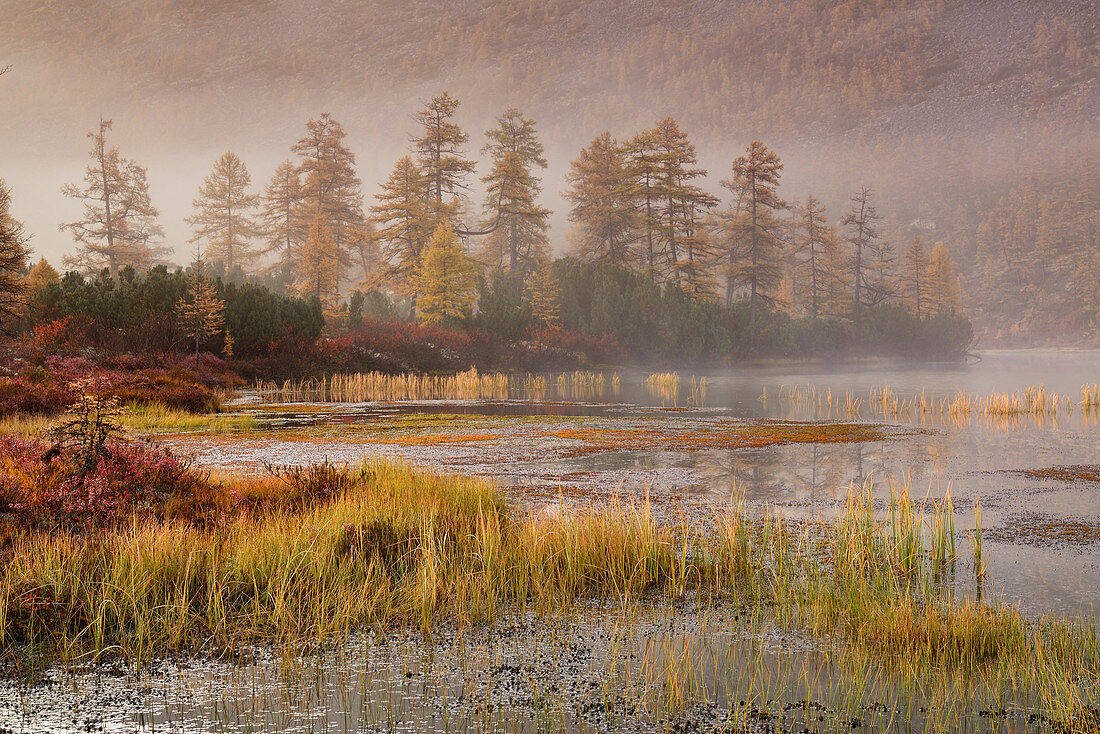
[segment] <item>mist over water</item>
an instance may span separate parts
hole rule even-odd
[[[1066,732],[1100,728],[1100,654],[1095,627],[1100,584],[1100,16],[1096,0],[461,0],[2,0],[0,11],[0,208],[0,332],[0,734],[431,731]],[[61,192],[68,183],[83,189],[94,132],[139,168],[118,167],[118,192],[144,188],[159,214],[127,220],[117,255],[141,265],[106,276],[65,274],[81,249],[65,223],[101,224],[93,187],[84,203]],[[284,163],[283,193],[243,206]],[[147,245],[163,245],[168,271],[150,267]],[[248,168],[250,186],[234,193],[232,178]]]
[[[785,17],[768,3],[617,3],[560,1],[544,4],[473,2],[440,9],[416,3],[318,3],[296,0],[184,3],[126,1],[112,6],[57,7],[38,0],[18,0],[0,21],[12,70],[0,84],[8,114],[0,124],[1,174],[15,190],[14,214],[27,223],[35,253],[57,263],[73,244],[56,226],[78,218],[79,204],[58,194],[62,184],[79,181],[89,146],[85,136],[104,117],[114,120],[113,144],[148,169],[152,195],[177,263],[189,260],[191,200],[217,155],[232,149],[248,164],[257,191],[303,132],[305,121],[328,111],[347,128],[367,206],[397,158],[407,152],[413,114],[429,98],[447,90],[462,102],[456,121],[472,136],[466,151],[480,162],[476,176],[487,173],[482,134],[506,107],[516,106],[536,121],[547,152],[543,203],[552,210],[550,240],[554,253],[569,249],[564,176],[580,148],[605,129],[621,140],[669,115],[677,118],[696,144],[712,192],[749,140],[763,139],[786,162],[781,193],[790,201],[813,193],[826,204],[831,221],[840,220],[852,192],[863,184],[873,187],[899,257],[913,235],[945,242],[967,278],[979,278],[973,251],[983,217],[1010,188],[1038,176],[1053,187],[1067,165],[1096,156],[1100,102],[1096,83],[1097,28],[1090,3],[964,3],[946,10],[926,1],[901,9],[810,10],[796,3]],[[803,49],[804,29],[811,39],[822,28],[837,40]],[[481,183],[470,177],[471,216],[480,215]],[[755,45],[760,37],[775,37],[775,49]]]

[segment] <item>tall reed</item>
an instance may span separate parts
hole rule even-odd
[[[1043,385],[1031,386],[1012,392],[993,392],[983,396],[960,391],[939,398],[931,397],[923,389],[909,397],[901,396],[887,385],[871,388],[865,397],[846,391],[835,396],[830,389],[819,393],[816,386],[781,386],[777,389],[774,404],[787,411],[807,413],[818,419],[859,419],[866,408],[872,418],[916,421],[937,420],[955,424],[964,423],[976,417],[998,424],[1010,425],[1010,421],[1026,417],[1055,420],[1078,411],[1090,420],[1100,415],[1100,386],[1087,384],[1082,386],[1079,399],[1075,400],[1067,395],[1047,391]],[[759,400],[767,407],[768,396],[766,389]]]
[[[552,397],[551,388],[556,388],[557,398],[579,400],[596,399],[617,394],[621,385],[619,375],[613,374],[609,381],[604,373],[585,371],[562,373],[552,380],[544,375],[509,375],[502,373],[480,373],[475,369],[450,375],[364,373],[330,375],[326,377],[289,380],[279,383],[258,381],[251,387],[262,401],[276,403],[309,402],[353,402],[419,400],[497,400],[515,399],[542,400]]]
[[[959,598],[944,577],[954,558],[954,524],[947,519],[948,499],[928,512],[902,487],[892,488],[884,518],[877,513],[870,484],[852,488],[839,518],[822,533],[796,526],[772,512],[754,519],[739,503],[715,510],[708,522],[658,523],[646,503],[620,502],[554,517],[510,512],[496,488],[482,480],[437,475],[388,461],[372,461],[346,474],[342,493],[323,505],[303,508],[274,505],[205,527],[140,517],[118,530],[96,535],[29,531],[12,536],[0,583],[0,645],[27,643],[66,655],[114,650],[139,664],[162,652],[202,645],[230,647],[244,640],[323,641],[363,626],[409,625],[427,630],[444,620],[462,625],[490,619],[505,605],[550,613],[583,599],[606,598],[625,606],[649,594],[674,599],[693,593],[753,610],[770,610],[780,624],[837,639],[873,654],[950,670],[977,671],[993,666],[1024,682],[1058,674],[1065,683],[1039,689],[1044,709],[1068,723],[1097,704],[1094,682],[1100,668],[1095,623],[1044,617],[1030,621],[1019,610],[1000,601],[984,603]],[[241,479],[231,492],[256,491]]]

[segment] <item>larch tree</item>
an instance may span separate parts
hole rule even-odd
[[[826,221],[824,205],[811,194],[804,204],[795,208],[796,218],[794,235],[792,239],[791,256],[796,260],[795,264],[805,284],[805,299],[806,310],[812,318],[816,318],[825,312],[835,300],[838,273],[837,266],[840,260],[839,247],[835,231]]]
[[[890,241],[884,238],[880,238],[871,243],[869,251],[871,256],[870,266],[867,270],[869,277],[867,283],[867,291],[868,299],[871,305],[882,303],[897,297],[896,268],[896,260],[894,246]]]
[[[186,335],[194,340],[195,356],[199,355],[202,344],[220,332],[224,326],[225,304],[218,296],[216,286],[205,276],[206,265],[200,245],[197,245],[195,259],[191,266],[191,271],[188,277],[188,288],[187,295],[181,298],[176,305],[177,318]]]
[[[929,309],[929,300],[928,285],[930,266],[929,258],[921,239],[917,237],[912,242],[906,252],[901,284],[904,295],[914,314],[919,318],[923,317]]]
[[[373,221],[368,219],[352,230],[349,236],[347,250],[352,260],[358,265],[360,270],[359,285],[368,289],[377,287],[384,265],[381,237]]]
[[[929,307],[939,313],[953,313],[961,309],[961,291],[958,280],[949,252],[943,242],[937,242],[933,248],[929,257],[928,302]]]
[[[732,299],[732,288],[739,286],[748,289],[750,301],[749,328],[754,327],[759,303],[770,304],[774,302],[773,294],[782,277],[782,224],[776,213],[788,207],[777,192],[783,165],[779,157],[761,141],[752,141],[744,154],[733,161],[731,167],[732,178],[721,183],[734,194],[734,207],[720,218],[724,253],[727,264],[727,303]]]
[[[375,198],[377,203],[369,209],[377,226],[376,234],[380,243],[383,263],[379,272],[380,284],[401,295],[414,298],[418,295],[419,273],[424,249],[438,224],[437,217],[432,209],[425,178],[411,157],[406,156],[397,161],[393,171]]]
[[[646,129],[623,144],[625,163],[632,185],[632,197],[637,213],[637,221],[645,247],[641,259],[644,267],[652,279],[657,275],[657,243],[655,239],[658,235],[657,203],[662,200],[663,196],[658,175],[661,153],[658,147],[655,131]]]
[[[559,321],[561,286],[553,271],[552,266],[549,260],[544,260],[530,272],[525,282],[525,291],[532,310],[532,317],[535,322],[544,326],[551,326]]]
[[[324,113],[318,118],[307,121],[307,134],[292,147],[292,151],[298,154],[301,161],[298,168],[302,183],[302,196],[304,211],[310,213],[311,223],[313,213],[320,211],[324,217],[338,252],[343,256],[353,230],[363,223],[361,183],[355,169],[355,156],[345,144],[346,132],[342,125],[333,119],[329,113]]]
[[[13,217],[10,210],[11,194],[4,181],[0,178],[0,334],[10,335],[13,321],[21,310],[27,285],[22,276],[22,272],[29,252],[23,224]]]
[[[513,273],[537,260],[548,248],[547,228],[550,210],[537,204],[537,199],[541,191],[541,182],[533,170],[547,167],[543,146],[537,137],[535,123],[515,108],[507,109],[498,119],[496,126],[486,131],[488,142],[482,150],[492,160],[490,173],[481,180],[486,184],[485,219],[482,227],[492,227],[482,250],[484,259]]]
[[[847,230],[847,242],[852,246],[851,269],[853,280],[852,304],[854,320],[857,326],[857,333],[862,321],[862,309],[866,302],[867,271],[870,265],[868,256],[879,238],[878,227],[879,216],[872,202],[873,190],[865,186],[852,196],[850,209],[843,219],[842,224]]]
[[[694,297],[708,297],[713,289],[713,281],[710,274],[713,256],[704,227],[704,217],[707,211],[717,205],[717,199],[692,182],[706,176],[706,169],[698,168],[696,148],[674,118],[666,118],[658,123],[653,130],[655,148],[658,154],[657,180],[662,198],[656,216],[663,249],[670,279],[686,293]]]
[[[56,269],[44,258],[40,258],[39,262],[34,265],[28,272],[24,280],[26,284],[27,294],[32,295],[37,291],[48,284],[60,282],[61,278]]]
[[[291,161],[284,161],[278,165],[262,196],[259,220],[267,241],[265,252],[276,252],[281,262],[293,262],[295,248],[305,240],[307,225],[302,210],[304,195],[298,168]]]
[[[297,249],[294,264],[295,272],[294,291],[303,298],[317,298],[325,315],[335,314],[338,305],[340,285],[342,275],[341,254],[329,225],[329,221],[324,211],[315,204],[307,237],[302,246]]]
[[[424,109],[414,114],[414,120],[423,127],[419,136],[413,139],[418,164],[428,189],[430,207],[438,216],[453,221],[457,217],[458,207],[455,202],[467,190],[466,177],[475,170],[475,164],[465,157],[464,148],[470,137],[453,121],[460,102],[445,92],[427,102]]]
[[[101,120],[98,131],[87,134],[93,141],[90,157],[92,161],[86,168],[83,187],[71,184],[62,187],[62,193],[81,202],[83,207],[83,218],[74,222],[61,224],[59,229],[71,232],[77,244],[76,255],[66,258],[66,263],[89,273],[107,266],[112,274],[129,265],[140,270],[149,268],[164,251],[154,243],[164,234],[156,220],[160,213],[151,203],[145,169],[120,154],[118,148],[107,144],[107,133],[112,127],[111,120]]]
[[[451,225],[443,220],[438,226],[425,250],[418,279],[420,295],[416,300],[417,319],[422,322],[437,324],[447,320],[459,319],[469,314],[474,300],[477,280],[477,265],[466,253]]]
[[[251,177],[244,163],[235,153],[226,152],[215,163],[212,171],[205,179],[193,204],[196,214],[186,220],[193,228],[194,239],[206,241],[206,257],[224,262],[227,273],[239,266],[245,270],[259,255],[252,244],[261,231],[252,216],[260,197],[249,192]]]
[[[636,217],[632,201],[632,185],[624,163],[623,152],[607,131],[595,138],[572,163],[566,178],[568,185],[565,196],[571,205],[569,219],[577,225],[574,234],[575,245],[581,257],[595,261],[605,260],[620,267],[631,267],[635,265]]]

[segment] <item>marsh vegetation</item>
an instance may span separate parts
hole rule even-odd
[[[999,446],[989,460],[1003,470],[1014,445],[1035,464],[1057,454],[1072,462],[1095,446],[1093,407],[1061,383],[1052,391],[952,386],[952,375],[906,377],[932,411],[875,384],[876,374],[817,379],[816,395],[865,395],[864,411],[829,420],[815,413],[829,402],[786,387],[788,377],[593,373],[466,375],[445,378],[358,377],[356,396],[332,390],[343,378],[278,394],[311,402],[256,403],[257,393],[219,415],[196,416],[134,406],[119,415],[134,446],[94,482],[112,512],[72,504],[63,470],[40,471],[39,420],[8,420],[9,445],[25,451],[3,469],[9,491],[0,621],[8,680],[0,713],[26,730],[81,728],[66,712],[75,696],[92,703],[83,724],[227,731],[363,731],[404,726],[491,730],[660,730],[1087,731],[1095,729],[1100,665],[1088,565],[1097,554],[1096,519],[1064,508],[1059,492],[1086,497],[1096,488],[1094,465],[1066,462],[1007,472],[951,457]],[[1025,410],[1011,420],[961,420],[948,409],[963,394],[1001,396]],[[178,463],[139,445],[144,436],[196,459]],[[808,488],[784,468],[812,458]],[[134,472],[150,478],[144,495],[121,491]],[[34,502],[13,502],[19,486],[46,489]],[[136,690],[172,690],[161,704]],[[1081,590],[1058,573],[1078,567]],[[1019,573],[1018,559],[1053,576]]]

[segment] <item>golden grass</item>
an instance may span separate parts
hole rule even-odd
[[[818,418],[842,418],[851,419],[870,418],[920,421],[933,419],[959,424],[976,417],[1007,425],[1007,421],[1024,417],[1054,419],[1081,411],[1088,420],[1100,413],[1100,385],[1084,385],[1076,402],[1071,396],[1050,392],[1042,385],[1032,386],[1010,393],[991,392],[987,395],[976,395],[961,391],[934,399],[922,390],[909,397],[900,395],[887,386],[871,388],[864,397],[848,391],[834,394],[830,388],[820,391],[813,385],[790,387],[781,385],[771,400],[783,408],[813,412]],[[767,407],[769,397],[766,388],[758,399]]]
[[[87,651],[119,653],[138,665],[166,651],[208,646],[228,648],[249,640],[319,642],[364,626],[415,626],[426,630],[443,621],[464,625],[490,619],[505,605],[550,613],[585,599],[607,598],[623,606],[654,596],[676,599],[687,593],[773,615],[778,624],[841,640],[868,653],[929,670],[995,671],[1022,686],[1035,686],[1046,711],[1069,724],[1095,704],[1094,684],[1100,664],[1094,623],[1045,618],[1030,621],[1011,605],[956,599],[948,582],[956,567],[953,509],[948,498],[927,512],[903,488],[893,488],[884,519],[873,507],[870,485],[851,490],[844,511],[826,534],[813,534],[769,513],[753,519],[738,502],[714,512],[705,524],[661,525],[649,513],[649,504],[613,503],[557,517],[514,513],[488,481],[435,474],[390,461],[376,459],[345,475],[343,493],[318,507],[274,501],[211,526],[138,518],[119,530],[88,534],[25,531],[9,537],[0,582],[0,645],[24,644],[72,659]],[[221,492],[274,499],[273,481],[232,478]]]
[[[290,380],[280,383],[257,381],[252,388],[265,402],[279,403],[296,402],[348,402],[426,400],[504,400],[509,399],[544,400],[552,397],[554,388],[558,398],[574,400],[594,399],[618,394],[622,381],[616,373],[609,377],[603,373],[582,371],[559,374],[556,379],[541,375],[509,375],[502,373],[479,373],[476,369],[450,375],[365,373],[336,374],[320,379]]]
[[[651,396],[660,400],[662,405],[675,407],[679,405],[681,378],[677,372],[670,373],[655,373],[648,376],[643,383]],[[698,377],[692,376],[688,386],[687,405],[694,407],[704,407],[706,398],[707,384],[706,377]]]
[[[206,429],[227,431],[253,429],[257,422],[252,414],[197,414],[170,408],[158,403],[147,403],[138,405],[132,404],[124,407],[119,419],[125,429],[136,432],[147,432]],[[43,433],[56,422],[57,417],[36,415],[19,414],[0,419],[0,434],[9,434],[27,436]]]

